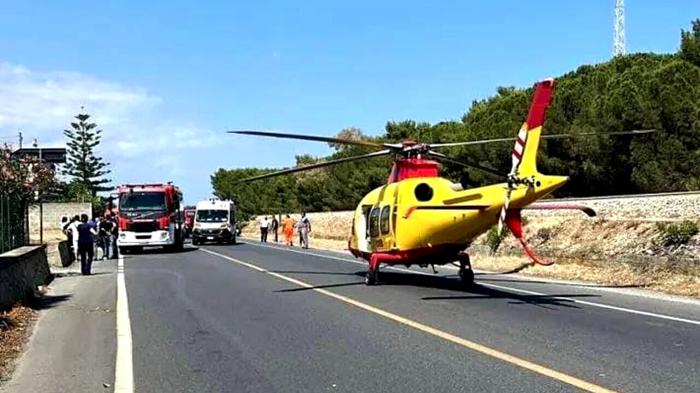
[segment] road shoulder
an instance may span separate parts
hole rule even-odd
[[[18,361],[13,376],[1,387],[3,392],[18,392],[40,391],[44,392],[87,391],[98,391],[113,385],[116,344],[115,338],[115,281],[114,277],[116,261],[100,261],[93,264],[93,275],[88,277],[81,276],[77,267],[58,270],[56,279],[51,283],[48,292],[40,302],[39,318],[24,353]]]

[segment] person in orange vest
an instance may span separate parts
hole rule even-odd
[[[286,215],[286,217],[283,221],[282,227],[285,238],[285,241],[288,246],[293,246],[294,226],[295,228],[294,222],[289,215]]]

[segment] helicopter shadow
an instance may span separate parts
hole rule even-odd
[[[506,300],[508,304],[521,305],[532,305],[549,309],[562,308],[577,309],[581,308],[576,304],[575,299],[580,298],[593,298],[600,297],[599,295],[566,293],[562,294],[520,294],[508,291],[491,288],[480,285],[478,281],[469,288],[465,288],[456,275],[444,276],[429,276],[422,274],[415,274],[383,271],[380,275],[379,286],[409,286],[443,290],[460,293],[455,295],[439,296],[424,296],[420,300],[429,301],[465,301],[501,299]],[[356,272],[358,276],[364,277],[365,272]]]

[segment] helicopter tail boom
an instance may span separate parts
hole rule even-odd
[[[528,176],[532,176],[537,174],[536,160],[542,128],[553,94],[555,81],[552,79],[548,79],[537,83],[527,118],[520,130],[516,139],[515,145],[512,151],[512,165],[511,174],[524,177]]]

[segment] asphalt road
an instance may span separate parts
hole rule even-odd
[[[653,298],[631,290],[522,279],[512,275],[477,274],[477,286],[468,292],[460,288],[455,270],[444,268],[437,274],[391,269],[382,270],[379,287],[366,287],[363,282],[365,267],[349,256],[335,253],[284,248],[251,242],[233,246],[207,246],[175,254],[148,253],[126,256],[124,262],[133,355],[133,379],[136,392],[463,392],[467,391],[550,392],[606,389],[635,392],[700,392],[700,303]],[[77,322],[55,319],[62,306],[69,309],[74,299],[103,299],[106,292],[113,298],[103,306],[114,309],[116,267],[111,262],[102,265],[107,274],[88,278],[71,277],[57,280],[56,289],[76,293],[61,306],[49,308],[43,314],[28,350],[14,378],[6,385],[7,391],[91,391],[112,391],[116,347],[113,315],[82,313],[80,318],[96,318],[81,339],[65,339],[63,335],[80,337],[81,329],[69,331]],[[60,356],[52,354],[53,363],[40,356],[36,340],[44,345],[52,337],[64,344],[47,350],[67,354],[60,369],[54,370]],[[65,280],[82,279],[79,285],[69,288]],[[51,375],[52,387],[41,374]],[[77,346],[87,349],[78,357]],[[36,372],[37,364],[43,365],[42,373]]]

